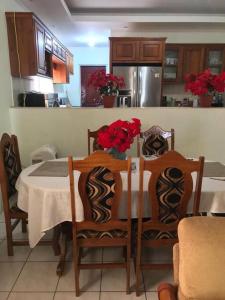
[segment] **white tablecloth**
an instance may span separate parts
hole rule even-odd
[[[34,247],[44,235],[46,231],[65,221],[71,221],[70,191],[69,188],[69,177],[47,177],[27,176],[41,164],[36,164],[24,169],[17,180],[16,187],[18,191],[18,207],[28,213],[29,242],[31,247]],[[201,201],[200,204],[200,211],[204,212],[219,213],[225,213],[225,181],[218,181],[204,177],[203,180]],[[136,162],[137,170],[132,173],[132,216],[133,218],[137,217],[137,204],[139,185],[139,173],[138,158],[132,160]],[[83,221],[83,207],[78,193],[77,182],[76,178],[78,178],[79,174],[75,174],[76,208],[76,213],[77,221]],[[120,217],[126,217],[126,208],[127,182],[125,173],[121,173],[123,184],[123,195],[122,204],[120,208]],[[145,199],[145,216],[149,216],[150,212],[147,199],[148,198],[147,189],[147,176],[144,181]],[[192,201],[189,202],[189,211],[192,212]]]

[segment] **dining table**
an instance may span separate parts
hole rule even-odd
[[[23,169],[16,183],[16,188],[18,192],[18,207],[28,213],[28,233],[29,243],[31,248],[35,247],[48,230],[72,221],[70,197],[70,190],[67,157],[59,159],[35,164]],[[225,166],[217,162],[206,162],[204,170],[202,185],[202,190],[199,211],[209,213],[225,213]],[[139,187],[139,158],[132,157],[132,166],[131,187],[132,191],[131,198],[131,214],[132,218],[137,218],[137,207]],[[82,202],[78,190],[78,184],[79,172],[75,171],[74,175],[75,181],[76,217],[77,222],[84,220],[83,207]],[[126,218],[127,184],[127,176],[126,172],[121,172],[121,176],[123,185],[121,204],[119,208],[119,216],[121,219]],[[144,217],[151,217],[151,210],[148,199],[148,180],[149,174],[145,171],[144,178]],[[63,265],[62,261],[65,257],[61,254],[61,260],[57,269],[58,275],[62,274],[63,269]],[[193,209],[193,196],[188,205],[188,213],[191,213]],[[193,182],[195,182],[196,174],[193,174]]]

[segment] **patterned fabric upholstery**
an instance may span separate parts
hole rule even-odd
[[[184,175],[180,170],[176,168],[171,167],[164,170],[160,175],[158,179],[156,188],[157,192],[157,197],[159,205],[159,221],[165,224],[169,224],[175,222],[180,219],[177,211],[183,195],[184,193]],[[149,230],[143,233],[143,239],[160,239],[177,238],[177,234],[176,231],[170,232],[163,232],[159,230]]]
[[[145,231],[142,235],[142,239],[149,240],[155,239],[153,240],[162,239],[176,239],[178,238],[177,233],[177,231],[168,231],[152,230],[148,230],[150,231]]]
[[[111,210],[112,202],[115,192],[115,181],[112,172],[106,168],[102,167],[96,167],[89,173],[86,184],[86,190],[88,199],[92,210],[92,214],[93,220],[97,223],[103,223],[108,222],[111,218]]]
[[[128,232],[127,231],[117,230],[103,231],[103,232],[91,230],[83,230],[78,232],[77,237],[79,239],[96,238],[102,239],[103,238],[127,238],[128,234]]]
[[[142,150],[143,155],[162,155],[164,152],[168,151],[169,148],[167,139],[166,139],[162,136],[158,134],[152,134],[146,138],[143,143]]]
[[[15,152],[12,144],[8,144],[5,148],[4,155],[4,162],[6,171],[8,178],[9,192],[9,196],[12,196],[16,191],[15,184],[17,179],[19,175],[18,163],[17,162]]]

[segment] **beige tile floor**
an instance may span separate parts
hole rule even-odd
[[[64,274],[60,279],[55,272],[58,259],[53,253],[52,248],[48,246],[38,246],[31,250],[28,246],[14,247],[14,257],[7,257],[4,223],[1,215],[0,217],[0,300],[68,300],[75,299],[74,277],[72,261],[72,252],[70,246]],[[126,296],[125,287],[125,279],[126,277],[125,270],[120,269],[102,270],[82,270],[80,276],[80,285],[82,293],[79,299],[84,300],[129,300],[138,299],[141,300],[158,300],[156,290],[157,286],[160,282],[165,281],[172,282],[172,270],[153,270],[143,272],[142,292],[141,296],[137,298],[134,291],[135,287],[135,278],[133,264],[131,270],[131,288],[132,292]],[[113,262],[121,258],[122,249],[98,249],[85,251],[84,261],[89,262]],[[150,253],[148,249],[144,254],[146,261],[152,260],[155,262],[171,262],[172,255],[170,251],[161,251],[155,250]],[[21,232],[21,228],[18,226],[14,234],[16,239],[20,239],[25,236]]]

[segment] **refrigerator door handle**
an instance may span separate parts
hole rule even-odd
[[[140,69],[139,71],[138,86],[139,86],[138,97],[138,102],[137,106],[140,107],[141,105],[140,101],[141,103],[141,98],[142,84],[142,73]]]
[[[137,105],[137,100],[136,87],[137,73],[135,70],[133,73],[133,89],[134,103],[135,108]]]

